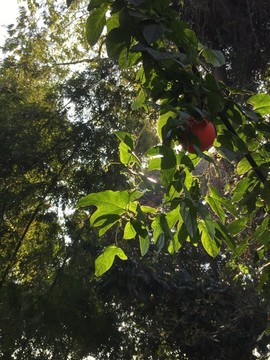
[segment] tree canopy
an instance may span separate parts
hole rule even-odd
[[[0,295],[0,354],[5,359],[83,359],[90,355],[100,359],[266,359],[269,330],[267,320],[269,304],[269,222],[270,190],[269,179],[270,97],[267,93],[269,86],[269,47],[267,41],[269,30],[269,11],[267,1],[198,1],[140,0],[42,1],[22,1],[18,24],[8,27],[9,37],[3,47],[3,60],[0,67],[0,104],[1,148],[0,187],[1,196]],[[211,149],[202,148],[201,138],[188,134],[194,124],[200,132],[208,122],[214,125],[215,140]]]

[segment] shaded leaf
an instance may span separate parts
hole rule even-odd
[[[233,202],[236,202],[242,199],[243,195],[249,190],[254,183],[255,182],[251,179],[247,177],[243,178],[244,179],[239,180],[236,186],[232,199]]]
[[[144,3],[146,1],[144,0],[128,0],[128,4],[129,3],[133,5],[138,6]]]
[[[140,252],[142,257],[143,256],[148,252],[148,251],[150,244],[149,237],[145,237],[139,236]]]
[[[70,7],[75,0],[66,0],[67,6],[68,7]]]
[[[110,58],[118,61],[119,57],[121,53],[125,48],[128,49],[130,44],[130,35],[121,28],[114,28],[107,34],[106,39],[106,47],[108,55]]]
[[[208,63],[212,64],[215,67],[219,67],[225,64],[225,58],[222,52],[218,50],[214,50],[207,48],[208,49],[203,49],[201,53],[202,55]]]
[[[143,35],[148,44],[152,44],[161,37],[164,33],[164,29],[158,24],[152,23],[154,24],[149,24],[145,25],[143,31]]]
[[[194,237],[196,236],[198,227],[197,218],[197,213],[195,209],[191,206],[186,205],[183,201],[180,206],[180,212],[187,230],[189,235],[193,238]]]
[[[106,0],[90,0],[90,2],[87,9],[90,13],[93,9],[98,8],[105,4],[106,3],[110,2]]]
[[[86,27],[86,38],[90,46],[94,46],[96,44],[100,37],[102,33],[104,27],[106,23],[106,20],[105,15],[108,7],[107,5],[103,5],[98,8],[94,9],[90,14],[87,20]]]
[[[242,219],[237,219],[228,224],[228,227],[227,225],[228,230],[231,235],[235,235],[239,233],[246,228],[247,219],[245,218],[240,218]]]
[[[207,102],[208,108],[211,114],[216,114],[224,109],[224,105],[225,105],[223,96],[215,92],[210,92],[207,96]]]

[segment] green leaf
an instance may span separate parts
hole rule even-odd
[[[108,6],[107,5],[103,5],[98,8],[94,9],[90,14],[87,20],[86,27],[86,38],[90,46],[94,46],[98,41],[102,33],[103,29],[106,24],[106,19],[105,15],[108,8]]]
[[[270,218],[266,217],[261,224],[257,227],[255,231],[254,236],[255,241],[260,241],[260,238],[265,231],[268,227],[269,219]]]
[[[238,216],[238,212],[234,205],[226,198],[219,193],[217,189],[213,186],[210,185],[209,187],[210,193],[211,198],[212,198],[220,202],[232,215],[236,217]]]
[[[110,58],[118,61],[119,57],[121,53],[126,47],[127,51],[128,51],[130,44],[130,35],[121,28],[114,28],[107,34],[106,39],[106,47],[108,55]]]
[[[107,190],[105,191],[96,193],[92,193],[82,198],[78,203],[78,207],[84,207],[94,205],[100,209],[101,208],[107,209],[109,208],[121,211],[126,209],[127,205],[131,202],[140,198],[144,194],[139,191],[115,191]]]
[[[172,148],[165,146],[157,146],[149,149],[145,154],[149,157],[148,168],[151,171],[156,169],[161,170],[161,178],[163,186],[167,189],[171,186],[176,169],[176,157],[174,152]]]
[[[119,155],[121,163],[125,165],[129,165],[133,163],[137,163],[139,165],[141,164],[140,160],[127,144],[120,142],[119,147]]]
[[[128,221],[125,226],[124,231],[123,239],[127,240],[134,239],[137,233],[132,224],[130,221]]]
[[[122,249],[114,245],[111,245],[106,248],[102,254],[98,256],[98,257],[95,261],[95,274],[98,278],[99,277],[109,270],[112,266],[115,259],[115,256],[117,256],[122,260],[126,260],[128,259],[126,255]]]
[[[225,58],[222,52],[218,50],[214,50],[207,48],[205,49],[203,49],[201,53],[202,55],[208,63],[212,64],[215,67],[219,67],[225,64]]]
[[[216,234],[216,239],[217,237],[220,241],[225,243],[229,249],[235,252],[235,246],[236,248],[235,242],[233,238],[228,232],[228,231],[227,227],[222,224],[215,222],[214,222],[216,230],[215,232]]]
[[[150,244],[149,237],[145,237],[139,236],[139,240],[141,256],[144,256],[148,251]]]
[[[157,169],[160,170],[171,169],[175,168],[176,164],[176,158],[174,152],[170,147],[164,146],[157,146],[150,148],[146,153],[146,154],[149,158],[148,167],[149,171]]]
[[[117,214],[113,213],[108,213],[108,211],[107,210],[103,211],[105,212],[97,211],[92,215],[90,219],[91,221],[91,225],[95,227],[99,227],[100,228],[99,232],[99,236],[101,236],[105,234],[109,229],[121,219],[121,216]]]
[[[183,202],[182,202],[180,206],[180,212],[187,230],[189,235],[192,237],[190,238],[196,237],[197,232],[198,228],[197,217],[197,213],[195,209],[191,206],[189,206]]]
[[[225,222],[225,213],[221,205],[220,201],[216,199],[211,197],[212,196],[206,196],[205,201],[209,204],[211,208],[214,212],[219,218],[224,225]]]
[[[205,82],[203,86],[207,91],[216,92],[220,91],[220,86],[218,82],[215,77],[211,74],[206,74],[205,78]]]
[[[252,169],[252,167],[248,160],[246,158],[242,158],[244,159],[240,160],[237,166],[237,173],[240,175],[242,175],[246,173],[251,169]]]
[[[158,210],[159,209],[149,206],[141,205],[141,209],[143,213],[151,213],[153,214],[157,212]]]
[[[146,41],[149,45],[153,44],[157,40],[164,34],[164,30],[160,25],[156,23],[151,23],[153,24],[148,24],[144,26],[143,33],[143,35]]]
[[[250,97],[247,101],[247,103],[252,105],[255,112],[258,113],[263,116],[269,114],[270,114],[270,95],[268,94],[257,94],[255,95]]]
[[[212,114],[216,114],[224,109],[224,105],[225,105],[223,96],[222,96],[219,94],[214,92],[210,92],[207,96],[207,103],[209,111]]]
[[[87,10],[90,12],[95,9],[100,7],[106,3],[108,3],[108,1],[106,0],[90,0],[90,2],[88,6]]]
[[[209,220],[200,220],[198,226],[199,229],[201,233],[201,241],[203,246],[206,251],[210,256],[215,257],[219,254],[220,250],[220,244],[216,242],[215,235],[215,227],[213,221]]]
[[[192,63],[196,62],[198,53],[198,40],[196,34],[190,29],[188,24],[182,21],[177,20],[173,20],[170,24],[170,29],[171,31],[166,32],[166,37],[172,41],[179,47],[184,48],[186,51],[188,56],[188,60]]]
[[[166,213],[165,217],[169,228],[171,230],[173,229],[177,222],[178,221],[180,220],[180,209],[178,205],[176,208]]]
[[[133,150],[134,146],[133,136],[131,134],[124,131],[119,131],[115,132],[116,136],[120,139],[119,140],[126,144],[129,148]]]
[[[156,241],[156,244],[158,252],[159,252],[164,248],[165,242],[165,237],[164,233],[161,233],[158,237]]]
[[[148,229],[142,221],[137,220],[133,220],[132,223],[132,225],[136,233],[139,237],[140,251],[142,256],[144,256],[147,252],[150,246],[149,233]]]
[[[267,249],[269,249],[270,237],[270,231],[269,229],[265,229],[259,237],[257,240],[256,238],[256,240],[261,247],[262,245]]]
[[[153,221],[151,225],[151,226],[153,230],[153,239],[156,244],[157,240],[161,234],[164,234],[164,232],[161,225],[161,216],[165,216],[162,214],[158,214]]]
[[[168,251],[170,255],[177,253],[178,251],[182,246],[181,242],[179,240],[177,235],[175,236],[174,236],[172,240],[170,240],[168,247]]]
[[[247,177],[246,177],[238,181],[232,199],[233,202],[237,202],[242,199],[243,195],[247,193],[247,192],[251,187],[254,183],[255,182],[251,179]]]
[[[240,218],[242,219],[237,219],[228,224],[228,227],[227,225],[228,230],[231,235],[235,235],[239,233],[246,228],[247,219],[245,218]]]
[[[139,53],[134,52],[130,51],[129,47],[126,46],[125,45],[119,53],[118,58],[118,64],[120,69],[125,69],[130,67],[136,64],[141,57],[141,54]]]
[[[243,243],[241,243],[236,247],[235,252],[236,256],[240,256],[246,251],[248,244],[248,238],[245,239],[241,242]]]
[[[140,160],[133,151],[134,145],[134,143],[132,135],[126,132],[122,131],[119,131],[115,133],[116,135],[121,141],[119,145],[120,160],[124,165],[128,165],[132,163],[136,163],[139,165],[141,164]]]
[[[83,207],[93,205],[97,207],[97,210],[91,215],[90,220],[91,225],[95,227],[100,227],[99,235],[102,235],[110,228],[121,219],[121,217],[128,209],[128,205],[131,204],[135,200],[141,197],[143,193],[136,191],[132,192],[126,191],[116,191],[106,190],[106,191],[97,193],[93,193],[88,195],[81,199],[78,203],[78,207]]]
[[[107,34],[109,34],[111,30],[116,29],[114,28],[119,28],[120,26],[119,18],[119,14],[117,13],[113,13],[106,21]]]
[[[174,118],[176,117],[176,113],[172,111],[168,111],[160,116],[158,120],[157,126],[157,130],[159,138],[162,139],[162,135],[163,133],[162,129],[170,118]]]
[[[131,105],[132,110],[137,110],[145,105],[146,98],[146,94],[144,90],[142,88],[139,93],[136,99]]]

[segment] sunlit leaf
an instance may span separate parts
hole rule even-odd
[[[252,169],[252,166],[251,165],[246,158],[242,158],[244,159],[240,160],[237,166],[237,173],[240,175],[242,175],[246,173],[251,169]]]
[[[201,241],[205,250],[210,256],[215,257],[219,254],[220,250],[220,245],[217,241],[215,237],[215,228],[213,222],[209,221],[205,221],[201,220],[198,225],[199,230],[201,233]]]
[[[214,212],[219,218],[224,225],[225,222],[225,213],[221,205],[221,202],[217,199],[214,198],[210,196],[206,196],[205,201],[209,204],[211,208]]]
[[[96,193],[92,193],[82,198],[78,203],[78,207],[83,207],[87,206],[94,205],[99,208],[109,209],[107,208],[115,209],[116,211],[121,210],[125,210],[128,203],[135,200],[140,198],[144,194],[139,191],[126,191],[128,190],[120,191],[115,191],[107,190],[105,191]]]
[[[254,95],[247,100],[247,103],[251,104],[253,106],[253,110],[263,116],[269,114],[270,114],[270,95],[268,94],[258,94]]]
[[[102,235],[118,221],[119,221],[121,217],[128,209],[128,205],[143,195],[140,191],[128,192],[130,191],[116,191],[106,190],[106,191],[97,193],[93,193],[88,195],[81,199],[78,203],[78,207],[84,207],[88,206],[93,205],[97,207],[96,211],[91,215],[90,220],[91,225],[95,227],[100,227],[100,235]]]
[[[131,222],[129,221],[128,221],[125,226],[124,231],[123,239],[128,240],[135,238],[136,234],[137,234],[136,231],[133,226]]]
[[[127,165],[134,163],[136,163],[139,165],[140,165],[140,161],[139,159],[129,146],[123,142],[120,142],[119,147],[119,154],[120,160],[122,164]]]
[[[122,260],[126,260],[128,259],[126,255],[122,249],[114,245],[111,245],[106,248],[101,255],[99,255],[97,259],[95,261],[95,274],[98,278],[99,277],[109,270],[112,266],[115,259],[115,256],[117,256]]]

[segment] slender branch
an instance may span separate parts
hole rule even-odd
[[[267,263],[263,265],[263,266],[258,269],[258,274],[260,274],[264,269],[265,268],[269,266],[270,266],[270,262]]]
[[[99,58],[97,57],[93,58],[86,58],[79,60],[70,61],[66,62],[56,62],[54,65],[58,66],[73,65],[84,63],[91,63],[99,60]]]

